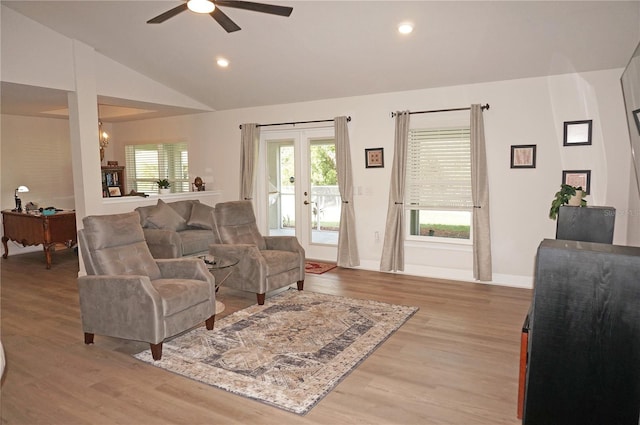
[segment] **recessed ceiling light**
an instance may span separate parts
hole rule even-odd
[[[228,67],[229,63],[229,62],[227,59],[223,58],[218,58],[217,61],[218,66],[223,67]]]
[[[403,23],[398,26],[398,31],[403,34],[408,34],[412,32],[413,30],[413,25],[409,23]]]

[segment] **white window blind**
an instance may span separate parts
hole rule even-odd
[[[409,133],[409,142],[407,156],[406,194],[405,209],[440,209],[444,210],[467,209],[472,208],[470,133],[470,128],[433,129],[411,129]]]
[[[180,143],[156,144],[125,145],[127,177],[127,187],[140,192],[155,192],[158,188],[156,181],[160,179],[169,179],[171,192],[188,192],[190,188],[188,169],[188,154],[187,143]]]

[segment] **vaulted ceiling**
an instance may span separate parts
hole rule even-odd
[[[224,12],[241,27],[241,31],[226,33],[211,16],[185,11],[161,24],[149,25],[147,20],[182,3],[182,1],[3,1],[2,4],[68,37],[79,40],[116,61],[196,100],[218,110],[466,84],[624,67],[640,39],[640,2],[636,1],[304,1],[266,1],[270,3],[294,7],[289,18],[223,7]],[[15,105],[14,92],[2,90],[3,112]],[[415,26],[410,35],[398,34],[397,25],[407,21]],[[216,66],[217,57],[225,57],[231,63],[226,69]]]

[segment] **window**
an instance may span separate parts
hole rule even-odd
[[[463,239],[470,240],[472,203],[471,186],[471,168],[470,131],[469,126],[443,129],[410,129],[409,134],[409,142],[407,156],[407,166],[405,204],[408,216],[408,235],[421,239],[421,237],[434,237]]]
[[[167,144],[155,144],[129,145],[125,146],[127,176],[127,187],[138,192],[156,192],[158,188],[156,181],[160,179],[169,179],[171,192],[189,192],[190,188],[188,169],[188,151],[186,143],[169,143]]]

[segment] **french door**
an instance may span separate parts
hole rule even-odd
[[[260,158],[257,191],[257,214],[262,226],[261,230],[266,234],[273,236],[282,235],[295,235],[305,250],[307,258],[332,261],[336,260],[341,201],[337,181],[334,131],[333,127],[329,128],[282,131],[261,131]]]

